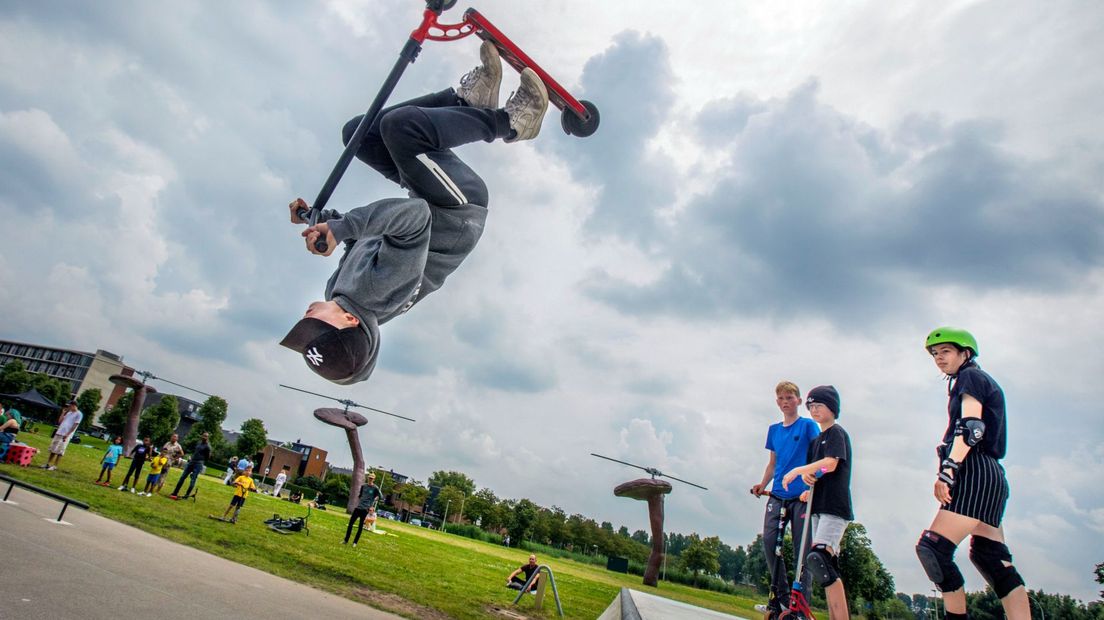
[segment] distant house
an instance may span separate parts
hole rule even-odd
[[[265,470],[269,470],[268,477],[275,477],[284,466],[288,466],[290,473],[289,477],[293,480],[300,477],[311,476],[324,480],[331,467],[326,460],[328,452],[320,448],[297,442],[283,444],[273,441],[269,441],[260,454],[255,455],[257,466],[257,473],[263,474]]]

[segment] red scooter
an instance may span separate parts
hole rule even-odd
[[[449,42],[462,39],[473,34],[494,44],[505,61],[519,72],[530,67],[546,85],[550,102],[562,111],[561,126],[567,134],[582,137],[590,136],[597,130],[599,123],[598,109],[593,103],[575,98],[487,19],[474,9],[469,8],[464,14],[461,22],[454,24],[443,24],[438,22],[441,13],[453,7],[459,0],[427,0],[421,24],[413,31],[400,53],[399,57],[376,97],[363,117],[310,209],[300,209],[297,214],[311,226],[315,225],[319,216],[383,106],[397,84],[406,66],[414,62],[425,40]],[[315,247],[320,253],[328,250],[325,239],[315,241]]]

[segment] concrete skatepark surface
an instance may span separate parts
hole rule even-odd
[[[695,606],[689,604],[626,588],[622,588],[617,597],[599,618],[601,620],[742,620],[740,617]]]
[[[371,620],[394,620],[398,616],[241,565],[70,506],[63,519],[68,525],[55,523],[61,503],[16,486],[7,503],[0,502],[0,618],[58,620],[70,618],[115,620],[142,616],[157,617],[263,619],[296,617],[323,618],[365,618]]]

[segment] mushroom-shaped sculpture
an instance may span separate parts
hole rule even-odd
[[[129,454],[136,445],[138,432],[139,418],[148,394],[158,392],[155,388],[131,376],[117,374],[108,377],[112,383],[133,390],[134,392],[123,435],[123,442],[124,454]]]
[[[334,408],[319,408],[314,411],[314,416],[324,423],[344,429],[346,432],[353,458],[353,468],[347,511],[351,513],[357,505],[360,489],[364,482],[365,466],[359,439],[358,428],[368,423],[367,419],[361,414],[346,410]]]
[[[647,501],[651,531],[652,548],[644,575],[643,581],[644,585],[657,586],[659,570],[664,555],[664,533],[663,529],[664,515],[664,496],[672,491],[672,485],[666,481],[652,478],[635,479],[621,484],[614,488],[614,496],[625,497]]]

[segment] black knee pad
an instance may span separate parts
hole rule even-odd
[[[970,557],[972,563],[993,589],[999,598],[1003,598],[1016,588],[1025,584],[1022,578],[1013,566],[1006,566],[1003,562],[1012,562],[1012,556],[1005,544],[982,536],[974,535],[971,540]]]
[[[812,546],[809,554],[805,557],[809,573],[816,582],[823,587],[828,587],[835,583],[840,577],[838,558],[829,552],[826,546],[822,544],[817,544]]]
[[[957,546],[937,533],[930,530],[925,530],[916,546],[916,552],[921,564],[930,580],[934,583],[941,592],[953,592],[963,587],[964,579],[953,558]]]

